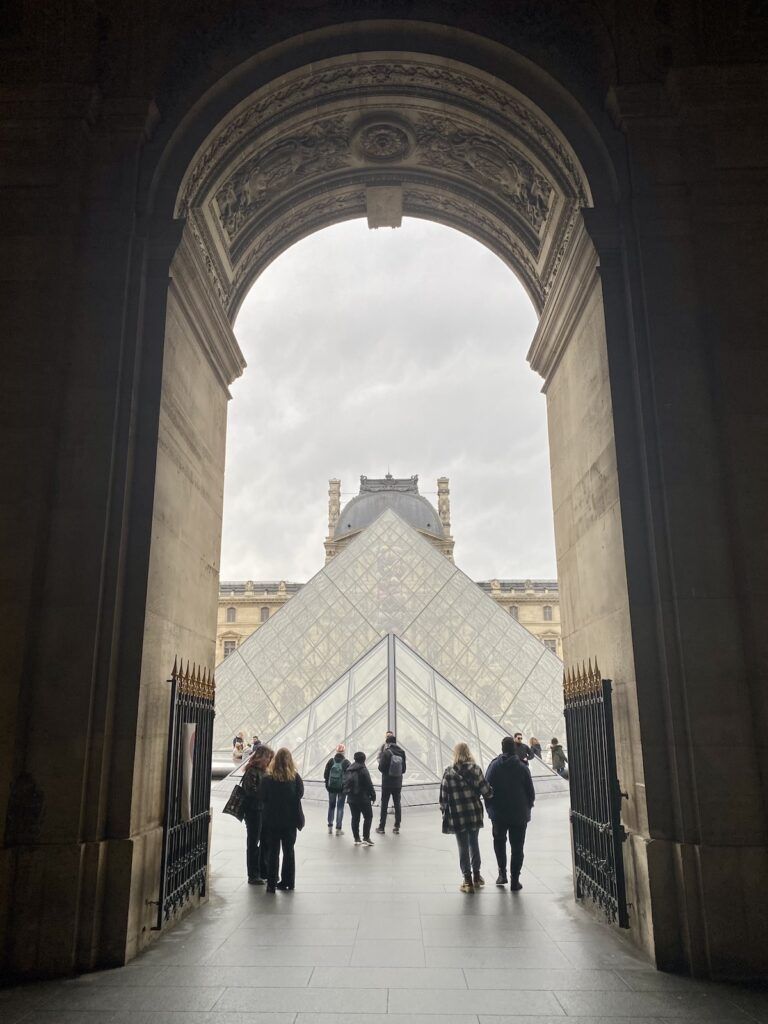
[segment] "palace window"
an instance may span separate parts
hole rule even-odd
[[[224,640],[223,649],[224,654],[224,658],[226,658],[236,650],[237,646],[237,640]]]
[[[556,638],[543,638],[543,644],[551,651],[557,655],[557,642]]]
[[[226,611],[226,619],[227,623],[235,623],[236,621],[237,612],[235,607],[228,607]]]
[[[519,616],[518,606],[514,605],[509,605],[509,614],[516,620],[518,620]]]
[[[263,623],[267,621],[270,614],[269,607],[265,607],[261,607],[260,612],[260,621]]]
[[[552,613],[552,606],[543,606],[543,617],[545,621],[552,621],[553,616]]]

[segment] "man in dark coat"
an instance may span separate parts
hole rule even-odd
[[[344,789],[351,814],[351,826],[355,845],[373,846],[374,844],[370,837],[370,831],[373,814],[372,805],[376,799],[376,793],[368,770],[365,763],[366,759],[365,753],[358,751],[353,756],[353,762],[345,772]],[[359,826],[361,814],[363,819],[363,833],[361,841]]]
[[[399,834],[401,821],[401,798],[402,780],[406,770],[406,756],[404,750],[397,743],[395,733],[388,733],[384,749],[379,756],[378,767],[382,777],[381,782],[381,806],[379,827],[375,830],[380,834],[384,834],[389,801],[391,796],[394,806],[394,823],[393,834]]]
[[[515,753],[516,743],[512,737],[505,737],[502,741],[502,753],[493,760],[487,769],[486,778],[493,790],[493,797],[489,805],[489,814],[493,823],[493,840],[499,871],[496,885],[504,885],[508,882],[506,869],[507,837],[511,846],[510,887],[513,892],[522,889],[519,879],[524,857],[524,845],[527,826],[535,799],[535,793],[530,771]]]
[[[515,753],[519,760],[525,764],[527,764],[529,760],[532,760],[534,755],[530,747],[524,742],[522,733],[518,732],[514,734]]]

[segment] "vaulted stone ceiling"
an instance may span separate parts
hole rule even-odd
[[[395,226],[403,215],[435,220],[468,233],[496,252],[519,276],[540,312],[571,237],[577,208],[590,202],[584,175],[554,127],[531,103],[501,81],[459,63],[421,56],[370,54],[339,58],[291,73],[252,95],[223,121],[197,153],[180,191],[176,215],[186,217],[216,292],[231,318],[251,284],[263,269],[293,242],[331,223],[367,215],[371,226]]]

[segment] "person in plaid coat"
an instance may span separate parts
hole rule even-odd
[[[440,787],[440,806],[443,817],[443,834],[455,834],[459,850],[459,858],[463,879],[460,891],[472,894],[476,888],[485,884],[480,872],[481,860],[478,838],[484,815],[482,798],[491,799],[494,792],[483,776],[481,768],[476,764],[467,743],[459,743],[454,747],[454,763],[445,769]]]

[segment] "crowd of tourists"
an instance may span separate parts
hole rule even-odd
[[[483,772],[465,741],[455,745],[452,761],[442,775],[439,799],[443,833],[456,835],[462,879],[460,891],[470,894],[486,884],[481,872],[479,837],[486,811],[491,821],[494,851],[498,869],[497,885],[520,891],[526,831],[536,796],[529,766],[531,759],[541,756],[541,743],[533,736],[526,745],[520,732],[501,741],[501,751]],[[287,747],[274,751],[254,736],[241,784],[241,815],[247,830],[247,869],[249,885],[265,885],[268,893],[295,889],[295,842],[305,820],[301,802],[305,787]],[[371,831],[376,792],[363,751],[355,752],[350,762],[342,742],[324,768],[324,782],[328,795],[327,834],[343,835],[344,808],[348,807],[354,845],[372,847]],[[381,797],[377,834],[385,834],[390,800],[394,811],[393,834],[400,834],[402,818],[402,787],[407,768],[406,753],[389,730],[377,755]],[[567,760],[561,744],[554,737],[549,745],[553,768],[567,778]]]

